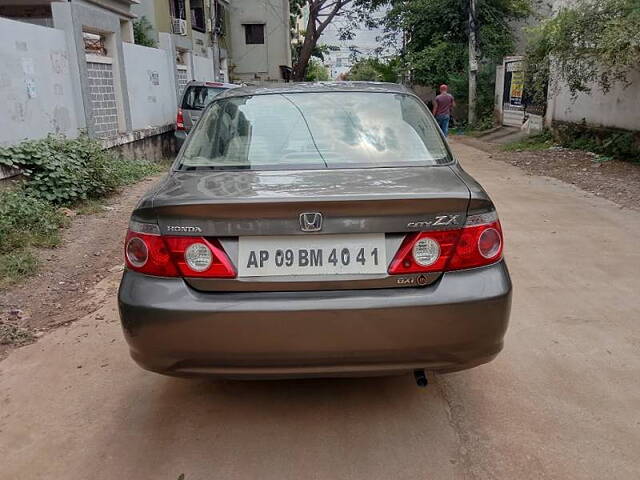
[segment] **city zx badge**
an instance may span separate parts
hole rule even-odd
[[[407,225],[408,228],[422,228],[432,226],[444,226],[455,225],[458,223],[458,219],[461,215],[439,215],[434,217],[434,220],[428,221],[423,221],[409,222]]]

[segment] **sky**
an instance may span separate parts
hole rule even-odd
[[[339,24],[342,22],[339,18],[330,24],[321,35],[319,43],[344,47],[355,46],[361,51],[364,56],[373,54],[375,49],[379,46],[379,42],[375,39],[383,34],[382,29],[377,29],[369,30],[366,26],[362,25],[357,29],[355,38],[351,40],[340,41],[338,33],[339,29]]]

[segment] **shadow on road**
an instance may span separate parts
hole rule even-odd
[[[266,478],[304,478],[304,472],[314,472],[324,478],[344,478],[357,472],[359,478],[403,478],[402,472],[410,469],[414,472],[419,458],[429,455],[430,461],[439,471],[451,471],[456,461],[457,441],[448,421],[448,414],[436,381],[425,389],[418,389],[412,376],[348,379],[320,379],[277,381],[220,381],[168,378],[152,375],[145,382],[132,385],[109,429],[100,441],[107,450],[117,450],[118,462],[139,468],[138,474],[149,478],[149,470],[159,473],[169,471],[176,476],[185,472],[186,478],[213,478],[212,473],[221,474],[220,478],[265,478],[264,472],[269,472]],[[144,448],[129,448],[132,444]]]

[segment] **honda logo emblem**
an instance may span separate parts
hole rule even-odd
[[[313,212],[311,213],[301,213],[299,219],[300,223],[300,227],[303,232],[316,232],[322,229],[323,218],[321,213],[317,212]]]

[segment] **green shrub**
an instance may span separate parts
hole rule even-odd
[[[549,148],[556,144],[566,148],[591,152],[598,154],[600,158],[607,159],[614,158],[625,161],[640,162],[640,133],[602,128],[591,127],[584,124],[566,123],[555,123],[553,134],[549,130],[528,136],[516,142],[504,145],[503,150],[509,151],[530,150],[541,150]]]
[[[463,132],[466,134],[474,136],[480,135],[481,133],[491,129],[495,127],[495,119],[491,116],[487,116],[480,118],[473,124],[468,124],[460,122],[455,125],[461,125],[461,126],[452,128],[451,131],[456,133]]]
[[[109,194],[121,186],[135,181],[157,170],[156,166],[148,162],[119,158],[111,152],[104,150],[99,142],[83,137],[72,140],[50,134],[47,138],[40,140],[29,140],[13,146],[0,148],[0,164],[19,167],[28,178],[23,188],[33,196],[58,205],[69,205],[88,198],[96,198]]]
[[[0,254],[11,252],[29,245],[45,247],[51,247],[56,245],[60,242],[59,230],[67,221],[66,217],[52,204],[28,194],[24,189],[15,190],[0,190]]]
[[[640,133],[618,130],[590,127],[584,123],[578,124],[568,124],[556,124],[554,131],[557,141],[564,147],[589,151],[602,155],[628,161],[640,162]]]

